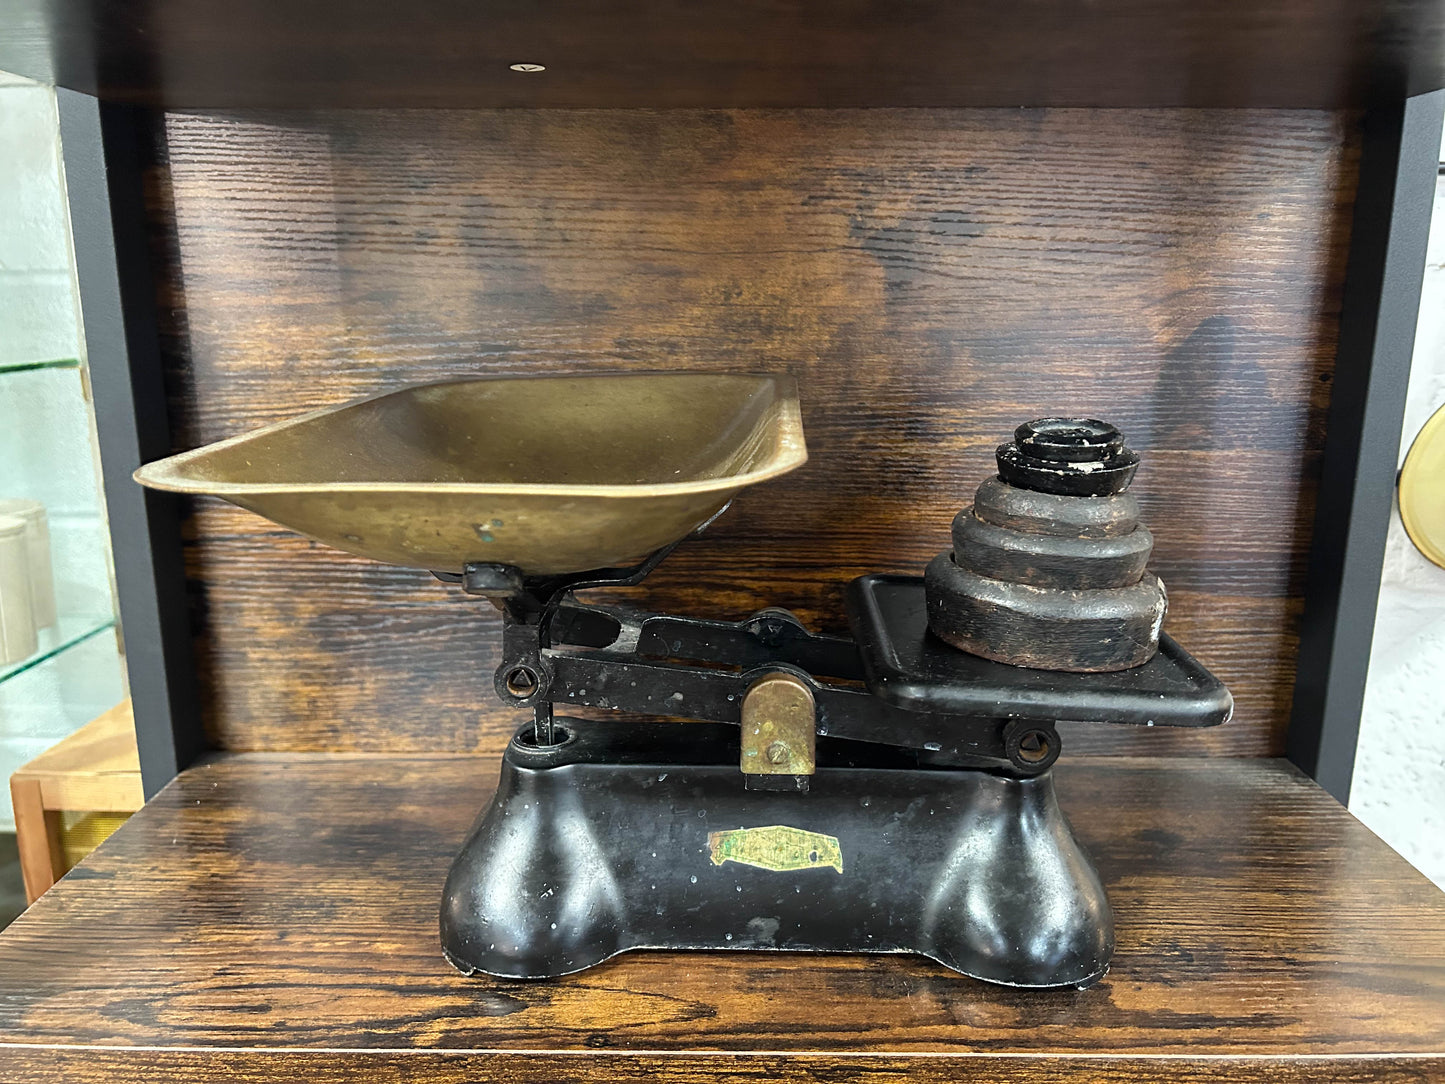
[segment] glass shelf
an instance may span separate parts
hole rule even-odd
[[[52,87],[8,83],[0,76],[0,262],[0,451],[0,497],[37,501],[44,507],[49,529],[51,565],[58,624],[38,631],[38,649],[26,659],[0,666],[0,833],[13,826],[5,781],[13,771],[121,700],[126,695],[110,566],[108,533],[99,481],[63,181],[60,171],[58,115]]]
[[[73,647],[115,626],[115,619],[108,615],[67,615],[61,614],[56,624],[38,631],[39,648],[35,653],[17,662],[0,667],[0,684],[51,659]]]
[[[78,358],[62,358],[58,359],[35,361],[16,361],[6,362],[0,361],[0,374],[55,369],[77,369],[81,366]]]

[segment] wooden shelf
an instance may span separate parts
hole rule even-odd
[[[126,699],[22,766],[12,777],[35,783],[40,789],[45,808],[49,810],[122,812],[138,810],[144,801],[131,700]]]
[[[382,0],[321,0],[299,7],[284,0],[243,0],[225,5],[198,0],[116,0],[97,6],[53,0],[14,0],[0,29],[0,68],[112,99],[181,108],[368,106],[529,107],[1168,106],[1173,105],[1342,107],[1432,90],[1445,83],[1445,9],[1439,0],[1360,0],[1324,4],[1295,0],[1237,0],[1188,5],[1161,0],[1119,0],[1105,5],[1045,0],[1023,5],[995,0],[915,0],[906,5],[827,0],[782,4],[761,0],[693,4],[639,0],[456,3],[432,0],[400,5]],[[516,62],[541,63],[547,71],[523,74],[509,69]]]
[[[234,756],[184,773],[0,937],[0,1080],[19,1081],[301,1079],[554,1080],[914,1079],[1065,1080],[1422,1079],[1445,1072],[1445,897],[1307,779],[1278,760],[1075,759],[1059,765],[1060,799],[1107,881],[1117,916],[1119,949],[1109,976],[1088,991],[1027,992],[987,986],[912,957],[636,953],[560,982],[518,983],[462,978],[439,955],[436,908],[445,870],[495,777],[495,762],[484,758],[255,754]]]
[[[28,899],[33,902],[52,886],[70,864],[65,852],[60,812],[128,813],[140,809],[144,802],[132,704],[127,698],[22,766],[10,776],[10,788],[15,815],[20,861]]]

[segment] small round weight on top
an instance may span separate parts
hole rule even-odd
[[[1124,450],[1124,437],[1113,424],[1093,419],[1063,418],[1043,418],[1024,423],[1015,429],[1015,441],[1026,456],[1060,462],[1095,462],[1115,457]]]

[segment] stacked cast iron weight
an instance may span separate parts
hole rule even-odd
[[[997,448],[998,476],[981,483],[972,506],[961,511],[952,522],[953,551],[940,554],[927,567],[925,579],[929,627],[936,636],[959,649],[997,661],[1025,667],[1080,672],[1116,671],[1146,664],[1156,653],[1167,601],[1163,583],[1145,568],[1153,547],[1153,536],[1139,521],[1138,501],[1126,492],[1140,461],[1114,426],[1094,419],[1044,418],[1017,427],[1015,439]]]

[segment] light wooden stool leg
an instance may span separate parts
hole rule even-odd
[[[11,789],[20,864],[28,903],[33,903],[65,873],[59,814],[44,809],[40,781],[11,778]]]

